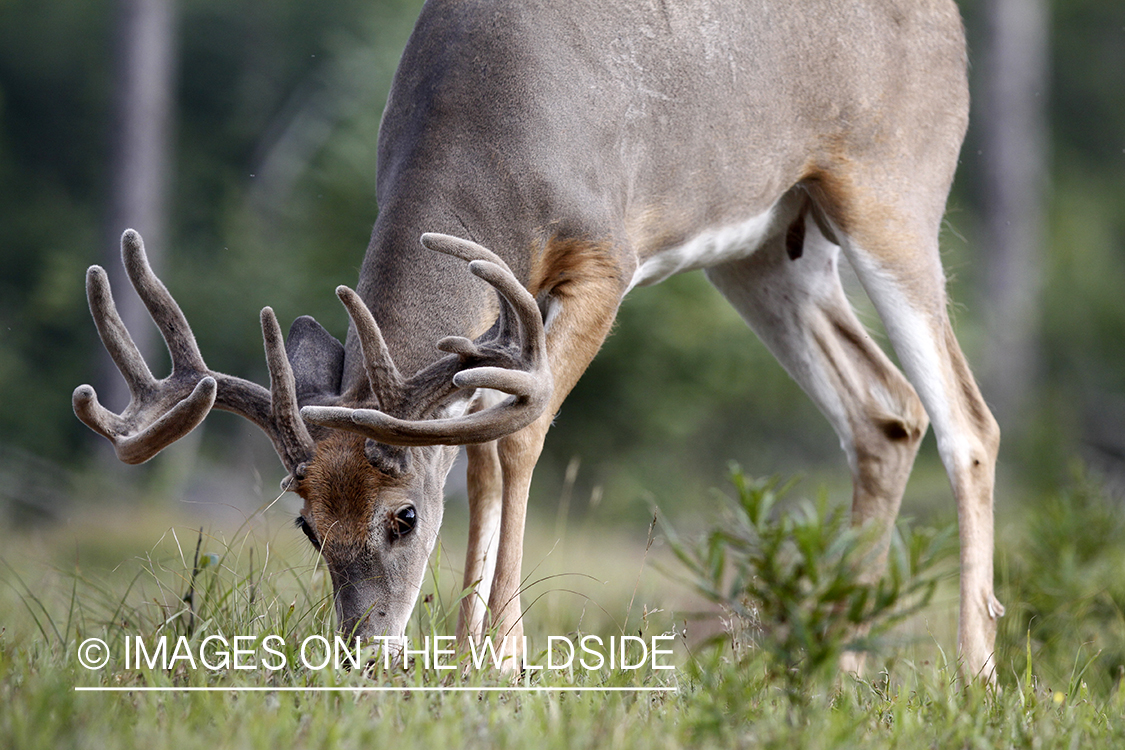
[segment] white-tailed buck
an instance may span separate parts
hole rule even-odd
[[[993,592],[993,480],[999,433],[951,330],[937,240],[967,120],[966,46],[953,0],[433,0],[425,5],[400,63],[384,113],[378,145],[378,215],[356,289],[336,290],[352,319],[344,346],[308,316],[294,322],[286,343],[269,307],[261,315],[271,388],[208,370],[179,307],[149,269],[138,234],[124,233],[124,266],[172,351],[173,374],[155,381],[119,319],[102,268],[90,268],[86,289],[100,336],[131,387],[133,399],[121,416],[106,411],[86,384],[73,393],[77,416],[113,443],[122,461],[141,463],[198,425],[212,406],[241,414],[269,434],[289,474],[283,485],[305,500],[298,522],[331,570],[340,627],[365,636],[403,633],[443,516],[443,484],[459,445],[468,445],[471,522],[464,581],[478,593],[463,600],[458,636],[476,638],[489,623],[502,634],[521,635],[520,574],[528,488],[551,418],[601,345],[628,290],[701,267],[836,428],[854,478],[853,519],[892,525],[920,441],[931,420],[958,505],[961,549],[959,648],[965,672],[992,677],[996,619],[1004,612]],[[865,331],[846,299],[837,273],[841,248],[876,306],[908,377],[903,377]]]

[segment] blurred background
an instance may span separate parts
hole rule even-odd
[[[192,504],[191,514],[247,513],[276,497],[283,471],[264,435],[238,417],[214,412],[200,429],[144,467],[125,467],[71,412],[72,389],[89,381],[116,411],[128,400],[88,317],[84,288],[85,267],[99,262],[116,275],[114,288],[157,376],[167,373],[167,358],[153,328],[120,281],[119,236],[130,225],[142,231],[153,263],[187,314],[209,367],[267,383],[257,311],[272,304],[286,329],[297,315],[311,314],[341,339],[348,319],[332,290],[342,282],[353,286],[378,207],[375,201],[375,141],[389,82],[421,3],[416,0],[51,0],[0,0],[0,516],[9,525],[45,523],[114,500],[126,504]],[[961,0],[969,35],[974,112],[942,239],[957,332],[1004,430],[997,506],[1005,513],[1056,486],[1078,461],[1112,486],[1125,478],[1125,4],[1112,0]],[[647,527],[653,502],[673,514],[695,514],[709,488],[724,485],[728,461],[738,461],[749,474],[801,473],[846,500],[850,481],[837,439],[817,411],[699,273],[631,293],[609,342],[565,405],[547,444],[533,491],[534,517]],[[913,515],[954,510],[930,436],[905,501]],[[886,343],[860,289],[850,286],[861,316]]]

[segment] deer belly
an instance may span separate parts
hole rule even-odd
[[[629,288],[655,284],[677,273],[710,267],[749,256],[776,232],[774,222],[777,204],[767,210],[742,221],[704,230],[680,245],[661,250],[642,260],[635,272]]]

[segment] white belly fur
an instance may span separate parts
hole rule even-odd
[[[631,281],[630,288],[658,283],[677,273],[710,267],[749,256],[759,248],[773,233],[773,223],[777,207],[776,203],[766,211],[737,223],[706,230],[683,244],[657,253],[638,266]]]

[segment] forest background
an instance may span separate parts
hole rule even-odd
[[[342,339],[348,321],[332,290],[342,282],[353,286],[376,212],[374,143],[391,76],[421,4],[415,0],[271,0],[0,0],[0,514],[16,525],[64,518],[83,503],[204,501],[220,508],[251,509],[274,497],[283,472],[267,442],[250,424],[227,414],[212,415],[195,435],[142,469],[121,467],[70,411],[74,386],[91,381],[112,407],[125,405],[88,313],[83,285],[85,267],[98,262],[117,273],[120,231],[131,225],[144,233],[156,267],[188,315],[210,367],[266,383],[257,311],[271,304],[285,327],[296,315],[311,314]],[[957,331],[1004,429],[997,507],[1014,511],[1064,480],[1077,462],[1115,488],[1125,477],[1125,6],[1114,0],[962,0],[972,58],[973,119],[941,239]],[[561,501],[575,518],[597,505],[597,524],[644,523],[654,502],[672,513],[690,512],[707,489],[723,483],[728,461],[737,460],[750,475],[802,473],[847,498],[848,475],[837,439],[810,402],[699,273],[631,293],[607,345],[562,409],[538,471],[532,501],[551,519]],[[930,436],[905,503],[912,514],[953,510]],[[861,289],[849,287],[863,320],[887,344]],[[167,358],[144,318],[154,372],[165,373]]]

